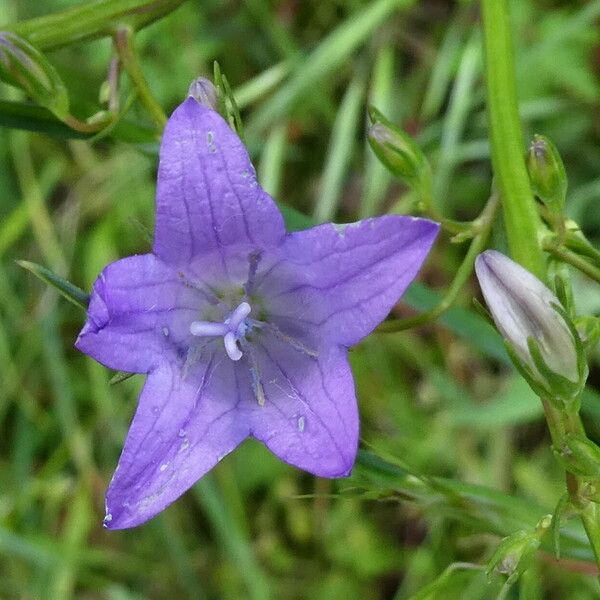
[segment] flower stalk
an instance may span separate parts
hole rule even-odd
[[[114,35],[114,46],[118,56],[124,69],[127,73],[138,95],[138,98],[154,121],[160,131],[163,129],[166,123],[167,119],[162,107],[155,98],[146,79],[140,64],[138,58],[134,45],[134,30],[129,27],[125,26],[117,29]]]
[[[434,321],[452,307],[464,285],[471,277],[476,257],[485,248],[496,213],[499,198],[497,192],[493,192],[480,216],[472,223],[477,232],[471,243],[463,261],[459,267],[447,291],[439,303],[432,309],[415,316],[402,319],[391,319],[383,323],[377,328],[376,333],[393,333],[405,330]]]
[[[500,190],[509,248],[512,257],[540,279],[545,279],[545,261],[538,239],[538,234],[541,224],[535,206],[524,158],[524,144],[518,112],[510,20],[507,0],[482,0],[482,16],[483,22],[488,115],[490,131],[492,160],[495,176]]]

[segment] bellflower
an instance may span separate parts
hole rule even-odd
[[[111,369],[148,374],[115,474],[107,492],[105,526],[116,529],[136,526],[162,511],[248,436],[258,439],[285,462],[322,477],[343,477],[350,473],[357,452],[358,420],[353,380],[347,359],[347,350],[368,334],[384,319],[419,270],[438,232],[438,225],[428,220],[389,215],[344,226],[324,224],[302,232],[286,233],[282,217],[271,197],[260,188],[244,145],[219,114],[189,97],[170,117],[163,135],[158,175],[155,235],[152,253],[125,258],[107,266],[94,284],[86,323],[75,346]]]

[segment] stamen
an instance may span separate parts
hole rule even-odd
[[[294,349],[299,351],[303,353],[312,358],[318,358],[319,354],[318,352],[309,348],[305,345],[299,340],[285,333],[279,329],[276,325],[272,323],[268,323],[267,326],[268,330],[281,340],[291,345]]]
[[[254,351],[247,343],[242,346],[249,357],[251,366],[250,369],[252,380],[252,385],[255,397],[259,406],[265,406],[266,398],[263,386],[261,380],[261,375]]]
[[[249,269],[247,281],[244,285],[244,290],[247,297],[254,291],[255,278],[258,266],[262,256],[262,253],[259,249],[249,254],[248,258],[249,264]]]
[[[242,353],[239,348],[236,341],[235,334],[231,331],[230,331],[224,335],[224,343],[226,351],[228,355],[231,360],[236,361],[240,360],[242,356]]]
[[[190,326],[190,333],[195,336],[224,336],[230,331],[229,327],[223,323],[218,323],[203,321],[193,321]]]

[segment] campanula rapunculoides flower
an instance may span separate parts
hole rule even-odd
[[[357,452],[358,416],[352,376],[347,360],[347,350],[368,334],[383,320],[419,270],[438,232],[438,225],[428,220],[389,215],[344,226],[324,224],[302,232],[286,233],[282,217],[273,200],[259,187],[245,147],[219,114],[189,97],[170,117],[163,135],[158,176],[155,236],[152,253],[128,257],[107,266],[94,285],[86,323],[75,346],[111,369],[148,374],[106,501],[106,527],[118,529],[138,525],[163,510],[249,435],[260,441],[285,462],[323,478],[349,475]]]

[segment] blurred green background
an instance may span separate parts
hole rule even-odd
[[[374,335],[351,352],[362,419],[363,452],[350,480],[318,480],[279,462],[256,443],[247,442],[162,515],[135,530],[110,532],[102,529],[103,495],[117,460],[142,380],[140,376],[110,386],[112,373],[72,348],[84,315],[15,264],[14,259],[29,259],[53,269],[87,291],[106,262],[150,248],[158,144],[146,113],[135,101],[124,119],[149,129],[145,140],[113,134],[97,140],[76,139],[60,131],[34,133],[0,126],[0,598],[125,600],[185,598],[318,599],[495,598],[502,580],[472,568],[443,571],[453,563],[485,564],[501,537],[534,524],[555,507],[564,487],[563,474],[555,462],[537,398],[508,365],[496,334],[470,308],[478,287],[472,283],[440,323],[392,335]],[[248,0],[244,1],[188,0],[180,9],[135,35],[141,63],[151,89],[168,113],[183,99],[192,78],[211,75],[215,59],[231,83],[244,118],[247,142],[264,188],[307,218],[289,212],[292,227],[330,219],[342,222],[389,211],[406,212],[412,204],[411,194],[379,165],[365,145],[365,107],[371,102],[416,137],[434,166],[437,207],[450,218],[473,219],[488,198],[491,180],[477,2],[437,0]],[[512,0],[519,97],[526,139],[537,132],[549,136],[561,151],[569,177],[568,211],[592,240],[600,239],[600,1]],[[592,599],[600,593],[593,561],[579,525],[569,521],[563,527],[563,561],[554,561],[550,538],[512,592],[511,598]],[[75,114],[83,118],[99,110],[98,94],[111,56],[111,40],[101,39],[47,53],[67,85]],[[450,281],[466,249],[442,236],[420,277],[396,312],[400,315],[427,308]],[[0,31],[4,25],[74,6],[73,0],[0,0]],[[591,438],[600,438],[600,395],[592,389],[600,380],[597,356],[591,363],[590,389],[582,413]],[[575,276],[578,310],[598,314],[600,295],[585,277]],[[20,92],[0,84],[0,100],[19,100]],[[503,249],[503,233],[494,231],[494,245]],[[121,98],[127,99],[129,84],[123,76]],[[414,475],[443,477],[444,485]]]

